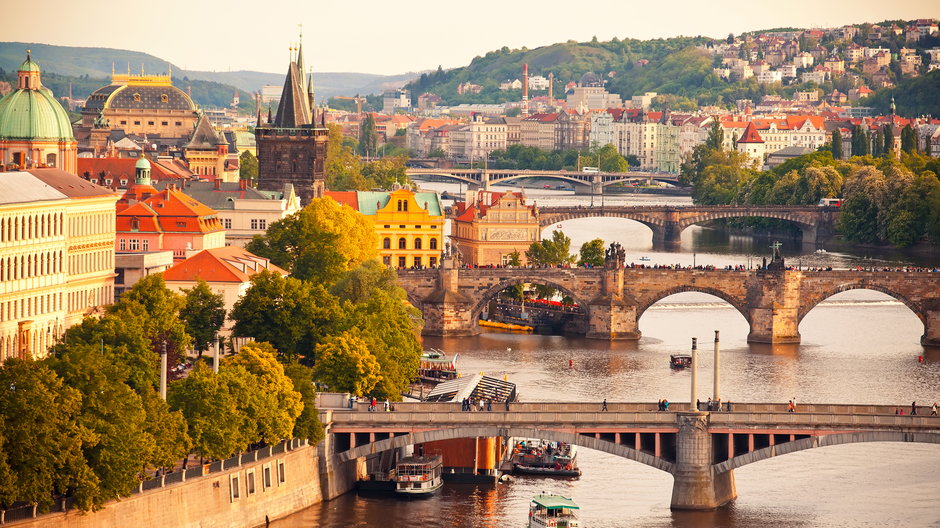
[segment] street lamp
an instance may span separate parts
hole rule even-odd
[[[160,397],[166,402],[167,380],[167,344],[165,339],[162,345],[162,351],[160,354],[161,358],[160,379]]]

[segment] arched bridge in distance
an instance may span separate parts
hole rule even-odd
[[[599,268],[541,268],[537,267],[469,268],[455,266],[451,258],[445,258],[438,269],[398,270],[398,279],[412,305],[423,311],[425,334],[448,336],[474,335],[480,332],[478,321],[485,306],[501,292],[517,284],[536,284],[551,287],[572,298],[587,315],[586,338],[607,339],[640,339],[639,318],[656,302],[676,293],[697,292],[713,295],[727,302],[743,316],[749,325],[748,343],[799,343],[799,322],[817,305],[835,294],[854,289],[867,289],[882,292],[900,301],[912,311],[925,326],[920,344],[940,347],[940,272],[870,271],[838,270],[833,271],[670,269],[630,268],[610,266]]]
[[[604,187],[618,183],[644,181],[656,181],[675,185],[679,183],[677,174],[635,171],[613,173],[605,172],[594,173],[558,170],[498,169],[420,168],[406,168],[406,174],[411,178],[434,177],[447,179],[467,184],[471,188],[489,190],[491,185],[524,179],[535,178],[553,180],[572,185],[577,194],[602,194]]]
[[[657,403],[608,403],[608,412],[602,412],[599,403],[513,403],[508,412],[501,407],[491,412],[462,412],[459,402],[445,403],[399,403],[392,413],[368,412],[364,403],[358,409],[325,411],[320,414],[327,431],[325,456],[335,471],[370,454],[430,441],[482,437],[522,437],[564,442],[626,458],[671,474],[675,478],[671,502],[675,509],[714,509],[736,497],[733,469],[769,458],[815,448],[862,442],[912,442],[940,444],[940,417],[920,415],[895,415],[895,406],[801,404],[797,413],[788,413],[784,404],[736,403],[732,412],[690,412],[688,404],[670,404],[670,412],[656,412]]]
[[[839,216],[839,207],[803,206],[755,205],[701,206],[697,205],[681,206],[564,206],[538,207],[539,224],[544,227],[568,220],[598,217],[615,217],[638,221],[652,230],[654,242],[662,242],[673,245],[678,244],[681,232],[688,227],[721,219],[754,217],[783,220],[794,224],[801,230],[803,244],[812,244],[834,237]]]

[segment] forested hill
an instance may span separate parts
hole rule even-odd
[[[235,88],[239,88],[242,105],[254,107],[253,97],[249,94],[257,91],[264,85],[282,85],[287,67],[287,63],[271,63],[276,72],[237,71],[217,72],[186,70],[161,58],[142,52],[108,48],[89,48],[18,42],[0,42],[0,69],[6,73],[0,76],[0,80],[8,80],[25,58],[25,50],[30,49],[34,60],[39,63],[43,71],[43,82],[59,96],[67,95],[70,81],[72,85],[73,96],[80,99],[109,82],[113,64],[117,73],[126,72],[129,67],[132,73],[140,73],[142,66],[145,73],[166,73],[171,65],[175,85],[183,89],[192,85],[193,98],[201,105],[214,107],[227,106],[231,101]],[[389,85],[399,85],[418,76],[413,73],[390,76],[362,73],[338,72],[315,72],[315,81],[318,98],[339,95],[369,94],[381,91]]]

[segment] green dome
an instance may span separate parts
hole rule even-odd
[[[151,169],[151,165],[149,161],[145,158],[141,158],[136,162],[135,167],[137,169],[145,169],[149,170]]]
[[[19,67],[17,71],[26,72],[39,72],[40,68],[38,64],[30,59],[28,55],[27,58]]]
[[[10,93],[0,101],[0,140],[28,140],[37,139],[75,141],[69,117],[64,109],[54,97],[51,91],[45,88],[35,90],[25,89],[19,89]]]

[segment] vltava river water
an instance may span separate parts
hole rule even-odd
[[[924,326],[904,304],[874,291],[850,291],[835,296],[813,310],[800,324],[800,345],[751,345],[746,342],[748,327],[742,315],[718,298],[696,292],[667,297],[644,314],[639,323],[643,336],[638,342],[605,342],[570,337],[488,333],[469,338],[425,338],[425,346],[460,354],[458,367],[464,372],[482,372],[516,382],[523,401],[657,401],[688,401],[690,373],[672,371],[667,364],[668,354],[688,350],[692,336],[701,342],[699,388],[702,400],[711,395],[712,330],[721,330],[721,398],[735,401],[818,402],[895,404],[908,410],[912,400],[924,405],[940,400],[940,349],[926,349],[918,344]],[[404,501],[391,497],[358,497],[354,492],[271,524],[278,527],[525,527],[529,499],[543,490],[572,497],[581,505],[584,527],[842,527],[853,526],[940,527],[940,445],[876,443],[819,448],[762,461],[735,470],[738,498],[717,512],[672,512],[669,508],[673,478],[648,466],[584,448],[577,455],[584,475],[572,480],[521,477],[495,487],[447,484],[436,497],[419,501]],[[681,247],[675,252],[653,252],[649,229],[624,220],[590,219],[565,222],[562,228],[576,247],[595,237],[624,244],[628,262],[647,255],[651,264],[746,264],[766,254],[765,242],[692,228],[683,233]],[[903,255],[875,256],[838,252],[816,253],[791,243],[783,248],[795,265],[802,256],[804,266],[888,265],[909,262]],[[542,204],[585,200],[558,193],[529,191]],[[635,200],[682,202],[683,198],[642,197]]]

